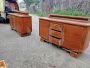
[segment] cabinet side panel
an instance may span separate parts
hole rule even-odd
[[[85,38],[85,43],[83,49],[84,51],[87,47],[88,48],[90,40],[90,27],[87,27],[87,34]]]
[[[39,21],[39,33],[40,37],[46,40],[48,40],[49,32],[49,21],[41,19]]]

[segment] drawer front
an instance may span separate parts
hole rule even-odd
[[[62,24],[50,23],[50,29],[53,29],[58,31],[62,31],[62,27],[63,29]]]
[[[51,36],[49,36],[49,42],[57,45],[62,45],[62,39],[58,39]]]
[[[57,38],[61,39],[63,35],[61,34],[63,33],[50,29],[49,31],[49,35],[52,36],[56,37]]]

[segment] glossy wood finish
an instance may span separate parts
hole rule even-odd
[[[84,51],[88,46],[89,45],[90,37],[90,21],[89,23],[88,18],[82,17],[78,18],[80,17],[70,17],[66,16],[66,17],[62,19],[62,16],[59,17],[61,18],[53,18],[55,17],[46,18],[44,17],[40,18],[40,20],[39,24],[43,24],[38,26],[41,28],[40,29],[40,36],[42,40],[45,40],[49,42],[57,45],[62,47],[66,50],[69,51],[71,56],[75,57],[79,57]],[[45,24],[49,23],[48,24],[48,25]]]
[[[10,13],[12,14],[9,14],[10,19],[10,23],[11,29],[16,30],[20,35],[21,36],[26,36],[30,34],[31,34],[32,30],[32,17],[27,15],[21,14],[23,15],[15,13]]]
[[[59,23],[58,25],[56,21],[56,23],[54,22],[55,23],[50,23],[50,29],[52,29],[58,31],[62,31],[63,29],[62,24]]]
[[[49,36],[49,42],[57,45],[62,45],[62,40],[60,39],[58,39],[52,36]]]
[[[64,42],[63,47],[68,48],[73,51],[78,52],[82,52],[83,50],[84,43],[86,38],[88,28],[86,27],[75,26],[73,25],[64,24]]]
[[[46,20],[40,20],[39,22],[42,22],[42,23],[39,23],[39,26],[42,26],[42,27],[39,27],[39,33],[40,35],[43,39],[48,40],[48,35],[49,35],[49,21]],[[42,27],[43,27],[43,28]],[[47,28],[46,28],[47,27]]]
[[[13,11],[19,14],[29,15],[29,13],[25,11],[19,11],[15,10]]]
[[[51,18],[43,17],[40,19],[50,20],[55,22],[59,22],[60,23],[58,24],[63,23],[74,25],[84,26],[88,27],[87,26],[89,27],[90,25],[89,21],[81,20],[74,20],[63,18],[65,19],[59,18]]]
[[[62,38],[62,36],[63,36],[61,32],[54,30],[50,29],[49,31],[49,35],[52,36],[56,37],[57,38]]]
[[[89,17],[76,16],[70,16],[60,15],[54,14],[50,14],[49,17],[52,18],[57,18],[55,19],[60,18],[70,19],[81,20],[88,20]]]

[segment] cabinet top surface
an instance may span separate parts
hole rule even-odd
[[[31,16],[27,15],[16,13],[9,13],[9,15],[11,15],[19,17],[29,17]]]
[[[90,18],[90,17],[80,16],[69,16],[63,15],[53,14],[49,14],[49,17],[60,17],[69,18],[76,19],[74,18],[79,19],[86,19]]]
[[[90,22],[89,21],[77,20],[68,19],[62,18],[57,19],[44,17],[40,17],[40,19],[47,20],[53,22],[64,23],[69,24],[82,26],[86,26],[90,27]]]

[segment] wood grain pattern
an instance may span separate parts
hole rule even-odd
[[[64,25],[64,42],[63,47],[68,48],[73,51],[78,52],[82,52],[83,50],[85,39],[85,37],[87,33],[87,28],[82,27],[78,26],[71,25],[65,24]]]
[[[60,15],[54,14],[50,14],[49,17],[52,18],[50,17],[54,18],[52,17],[57,18],[65,18],[78,20],[86,20],[87,21],[89,17],[77,16],[70,16]]]
[[[49,30],[49,35],[52,36],[53,36],[57,38],[62,38],[63,34],[62,36],[62,32],[57,31],[50,29]]]
[[[50,25],[50,29],[57,30],[58,31],[62,31],[63,27],[62,24],[57,24],[57,22],[51,22]]]
[[[11,14],[9,14],[10,19],[10,23],[11,29],[13,29],[17,31],[20,35],[21,36],[25,36],[31,34],[32,30],[32,17],[27,15],[23,15],[15,13]]]
[[[90,26],[90,22],[89,21],[85,21],[85,20],[81,22],[76,20],[70,21],[71,20],[67,20],[63,19],[65,20],[60,19],[56,18],[58,19],[55,18],[55,19],[52,18],[42,17],[39,19],[49,20],[47,21],[52,21],[60,23],[64,23],[77,25],[84,26],[88,26],[89,27]]]
[[[62,40],[60,39],[55,38],[51,36],[49,36],[49,42],[54,43],[52,44],[60,45],[58,46],[62,45]]]
[[[48,31],[49,27],[49,21],[43,20],[38,21],[40,22],[39,25],[40,26],[42,27],[39,27],[39,33],[40,37],[44,38],[44,39],[48,40],[49,30]]]
[[[69,51],[71,56],[76,57],[76,58],[80,56],[85,50],[89,46],[90,36],[90,22],[87,21],[89,20],[85,17],[76,17],[72,16],[74,17],[62,16],[58,16],[57,18],[57,14],[54,20],[54,18],[55,14],[54,16],[50,15],[50,18],[46,18],[44,17],[40,18],[40,22],[38,23],[43,24],[39,26],[40,30],[39,28],[40,32],[39,31],[40,35],[40,36],[42,39],[45,38],[44,41],[45,39],[47,40],[51,43],[55,44],[64,48],[65,48],[65,50]],[[48,27],[47,25],[48,22]]]

